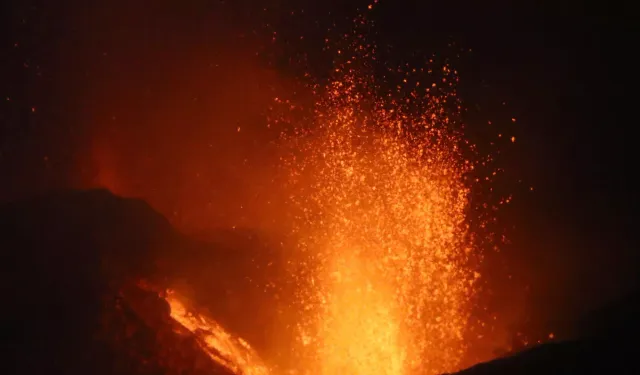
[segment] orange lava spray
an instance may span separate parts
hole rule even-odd
[[[465,177],[473,168],[473,163],[465,159],[461,147],[467,143],[455,126],[460,104],[455,95],[456,72],[445,64],[439,68],[438,81],[421,83],[416,77],[428,75],[425,70],[406,69],[399,85],[387,93],[373,78],[371,61],[375,60],[375,46],[366,43],[359,31],[366,21],[358,18],[354,35],[349,36],[350,44],[337,52],[340,58],[329,83],[313,87],[319,96],[313,119],[285,137],[292,150],[282,161],[288,176],[289,200],[294,211],[294,233],[298,241],[297,251],[291,255],[291,273],[299,286],[295,303],[302,312],[295,353],[302,361],[303,373],[359,375],[375,373],[388,375],[431,374],[456,370],[465,352],[464,332],[470,313],[478,274],[473,267],[475,254],[467,219],[470,187]]]
[[[427,67],[394,69],[389,74],[400,77],[397,84],[375,81],[376,46],[366,42],[362,29],[370,24],[363,18],[358,18],[353,33],[344,37],[341,49],[327,41],[327,48],[335,51],[337,57],[333,75],[328,82],[310,87],[317,99],[313,114],[307,121],[293,124],[293,130],[282,135],[280,166],[287,182],[278,187],[287,197],[291,237],[297,244],[287,251],[288,274],[295,285],[294,298],[289,302],[294,318],[288,323],[296,329],[294,346],[282,349],[290,354],[289,362],[269,371],[245,342],[230,336],[213,321],[187,313],[179,297],[169,297],[173,317],[191,332],[209,332],[201,337],[204,349],[209,350],[212,358],[238,374],[284,373],[285,368],[299,374],[322,375],[402,375],[443,373],[458,369],[466,351],[465,336],[480,275],[477,271],[480,254],[472,239],[469,226],[470,194],[475,179],[468,177],[476,165],[465,157],[469,145],[463,136],[459,119],[461,104],[456,95],[457,72],[448,65],[431,62]]]

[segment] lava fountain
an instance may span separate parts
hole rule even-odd
[[[474,289],[479,275],[473,266],[479,258],[472,243],[468,222],[471,162],[465,159],[463,148],[468,146],[458,128],[457,116],[461,106],[455,95],[456,72],[445,64],[437,71],[438,82],[428,82],[429,70],[406,69],[394,91],[386,92],[372,77],[375,48],[356,31],[347,47],[337,51],[340,59],[328,84],[314,86],[319,98],[310,123],[296,128],[292,135],[284,137],[292,149],[282,160],[288,175],[289,201],[294,212],[293,227],[299,245],[292,257],[291,273],[299,285],[296,301],[301,315],[296,353],[303,361],[304,373],[360,375],[374,373],[391,375],[439,373],[456,369],[465,353],[464,333],[473,303]],[[428,80],[423,85],[418,79],[421,75]],[[358,19],[359,25],[366,25],[366,20]]]
[[[294,298],[287,302],[295,317],[289,324],[296,330],[293,346],[284,349],[290,358],[270,371],[328,375],[362,375],[374,373],[388,375],[433,374],[456,370],[466,351],[465,337],[479,275],[477,271],[480,254],[473,242],[469,224],[470,192],[476,180],[469,177],[476,163],[464,157],[474,148],[464,139],[459,118],[461,105],[455,94],[456,72],[447,64],[419,69],[405,68],[391,72],[400,80],[393,90],[386,90],[390,82],[379,83],[373,77],[376,47],[367,43],[360,30],[369,23],[360,18],[353,33],[341,49],[334,48],[337,57],[332,78],[327,83],[310,86],[317,98],[312,117],[293,125],[294,130],[282,133],[280,166],[286,178],[280,186],[287,198],[290,237],[296,244],[287,252],[289,281],[295,284]],[[179,298],[170,301],[174,318],[192,326],[203,319],[185,320]],[[242,373],[251,373],[245,364],[225,365]],[[222,352],[219,341],[204,340],[218,352]],[[260,362],[254,352],[251,362]],[[261,364],[257,373],[267,373]]]

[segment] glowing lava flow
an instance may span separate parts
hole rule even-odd
[[[229,333],[215,321],[195,311],[188,309],[185,300],[180,298],[174,291],[167,292],[166,300],[170,307],[170,316],[195,336],[200,346],[209,356],[215,362],[223,366],[235,374],[240,375],[266,375],[270,374],[268,367],[262,363],[259,357],[246,341]]]

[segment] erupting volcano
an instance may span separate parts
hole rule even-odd
[[[285,177],[279,186],[286,198],[288,238],[295,244],[285,251],[288,279],[282,283],[294,285],[293,297],[285,302],[295,338],[279,360],[260,359],[240,337],[233,343],[217,336],[229,335],[218,324],[195,313],[188,314],[178,296],[168,297],[174,319],[201,337],[201,344],[212,353],[211,357],[238,374],[284,373],[361,375],[375,373],[388,375],[433,374],[457,370],[466,351],[465,335],[479,276],[477,268],[481,255],[473,242],[469,227],[470,191],[476,180],[469,177],[476,162],[465,158],[473,148],[464,138],[460,121],[461,104],[454,93],[458,74],[446,63],[439,66],[432,62],[425,68],[390,69],[389,73],[400,76],[399,84],[388,90],[389,82],[378,83],[373,77],[376,50],[361,31],[369,25],[364,18],[358,18],[353,32],[337,47],[333,73],[328,83],[309,85],[317,100],[311,116],[292,124],[292,129],[284,132],[279,142],[280,170]],[[278,103],[292,107],[288,100],[274,99]],[[286,116],[273,122],[287,122]]]
[[[387,1],[238,0],[230,1],[66,1],[14,0],[0,16],[8,32],[3,34],[2,96],[0,110],[0,238],[6,350],[2,373],[17,375],[369,375],[638,374],[638,346],[627,344],[639,335],[640,265],[633,146],[625,126],[635,114],[632,98],[637,69],[623,18],[611,18],[620,7],[565,7],[534,3]]]

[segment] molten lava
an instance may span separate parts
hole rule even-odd
[[[265,364],[244,340],[232,336],[214,321],[197,312],[189,312],[184,301],[174,294],[167,296],[173,318],[197,337],[212,359],[238,374],[263,374],[288,371],[316,375],[355,375],[378,374],[390,375],[433,374],[457,370],[466,350],[465,336],[479,276],[477,262],[481,257],[469,230],[469,194],[476,180],[467,178],[476,163],[464,157],[467,145],[459,121],[460,104],[455,94],[456,72],[446,64],[423,69],[392,70],[395,76],[401,75],[398,84],[378,83],[372,77],[375,46],[366,43],[359,30],[367,21],[358,18],[354,34],[347,38],[350,42],[339,51],[333,77],[328,83],[310,87],[318,96],[312,119],[292,125],[295,130],[282,134],[280,165],[287,181],[278,187],[287,198],[289,238],[298,244],[286,252],[289,277],[296,287],[293,299],[287,302],[293,320],[287,323],[296,330],[296,342],[280,351],[289,353],[286,363]]]
[[[474,165],[463,157],[464,138],[456,129],[459,105],[453,85],[457,80],[456,72],[445,64],[430,79],[439,79],[422,86],[416,76],[429,80],[428,73],[408,68],[392,91],[386,90],[373,79],[371,62],[375,59],[375,48],[357,31],[368,22],[359,18],[349,45],[339,51],[334,76],[328,84],[314,87],[320,96],[311,123],[298,126],[293,135],[285,138],[291,145],[293,151],[282,159],[289,176],[290,202],[294,210],[293,226],[299,245],[292,257],[291,273],[298,283],[297,306],[302,311],[296,355],[302,356],[307,373],[357,375],[374,373],[391,375],[440,373],[457,369],[465,352],[464,334],[471,310],[476,281],[479,276],[474,267],[475,251],[470,235],[468,221],[470,185],[465,178]]]
[[[269,369],[264,365],[256,353],[246,341],[229,333],[225,329],[212,319],[187,307],[187,301],[179,296],[173,291],[169,291],[165,298],[170,307],[170,316],[183,327],[196,336],[199,344],[212,360],[239,375],[266,375],[270,373]]]
[[[301,291],[300,297],[310,313],[307,318],[304,335],[311,335],[315,341],[311,343],[322,374],[362,374],[374,372],[384,374],[405,374],[408,370],[443,371],[456,366],[464,351],[463,334],[473,292],[474,272],[467,268],[471,245],[468,241],[465,215],[467,190],[462,183],[463,163],[457,165],[452,153],[440,144],[425,144],[423,154],[402,143],[402,134],[378,134],[361,131],[355,134],[341,124],[351,122],[347,115],[329,126],[328,133],[318,143],[312,142],[309,146],[320,151],[300,165],[300,169],[308,170],[311,190],[294,198],[301,209],[299,235],[304,238],[300,245],[300,260],[305,266],[300,275]],[[373,145],[353,145],[364,138]]]

